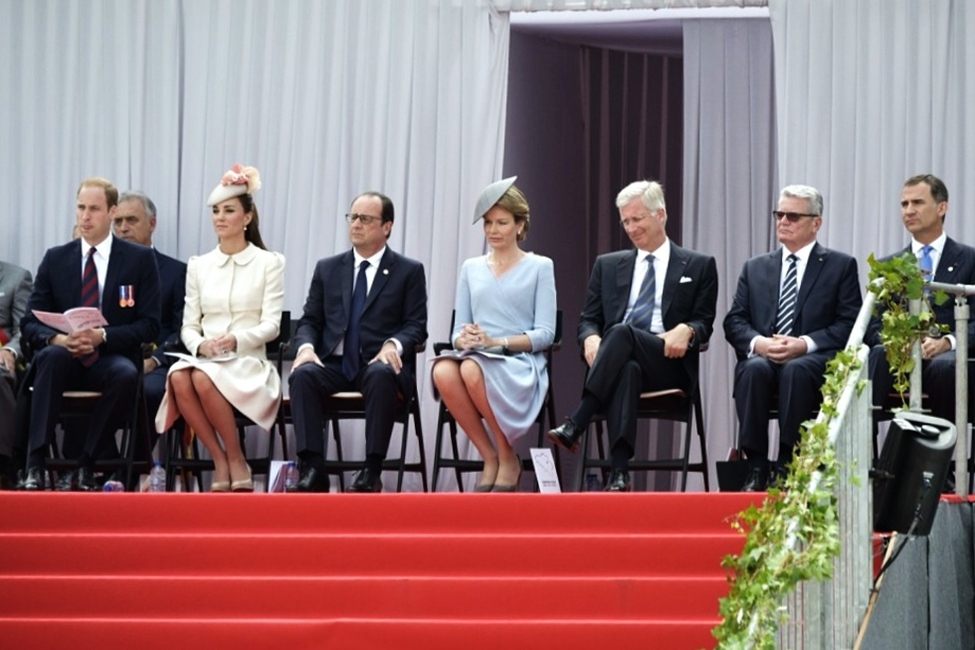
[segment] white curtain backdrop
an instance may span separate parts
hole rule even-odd
[[[684,20],[684,194],[683,211],[685,247],[715,255],[720,280],[715,326],[709,350],[702,355],[701,385],[708,435],[712,490],[717,487],[713,461],[723,460],[733,442],[736,420],[731,390],[735,356],[723,336],[722,322],[733,297],[740,268],[748,258],[774,247],[774,234],[770,212],[777,193],[772,38],[769,21],[760,19]],[[692,475],[688,489],[704,489],[699,475]]]
[[[945,225],[949,236],[970,245],[975,244],[975,188],[970,184],[975,175],[975,113],[975,43],[975,4],[961,0],[771,0],[769,4],[775,46],[777,115],[779,134],[779,176],[784,183],[802,182],[816,186],[824,193],[826,214],[819,242],[857,256],[865,282],[867,254],[874,252],[879,256],[898,250],[910,240],[898,215],[902,181],[917,173],[931,172],[945,181],[951,197]]]
[[[84,0],[0,0],[0,168],[0,193],[7,205],[1,218],[0,258],[35,270],[45,249],[70,239],[77,182],[90,175],[108,176],[122,189],[144,189],[160,209],[155,244],[161,251],[185,260],[216,245],[204,199],[233,161],[258,166],[264,186],[255,196],[265,243],[287,257],[285,307],[299,317],[315,260],[349,248],[343,217],[352,198],[362,190],[377,189],[391,196],[397,211],[389,246],[424,263],[428,276],[430,336],[441,338],[449,323],[456,273],[463,259],[482,252],[483,234],[469,223],[478,192],[502,172],[508,41],[507,17],[486,2],[442,2],[438,0]],[[429,396],[428,366],[422,356],[418,370],[428,448],[432,445],[437,406]],[[347,457],[362,457],[361,432],[352,430],[345,445]],[[408,477],[406,489],[419,489],[419,479]]]

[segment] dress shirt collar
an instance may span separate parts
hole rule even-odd
[[[671,246],[669,238],[665,238],[664,242],[655,250],[650,252],[641,249],[637,249],[637,265],[639,265],[645,260],[648,255],[652,254],[654,257],[655,263],[664,263],[665,267],[670,258]]]
[[[943,252],[947,239],[947,235],[943,230],[941,235],[934,240],[929,244],[939,257]],[[924,245],[912,237],[911,248],[916,257],[920,258],[922,249]]]
[[[817,243],[815,240],[792,253],[784,246],[781,249],[782,257],[781,255],[782,265],[788,265],[788,258],[790,254],[795,254],[798,259],[798,264],[804,266],[808,261],[812,251]]]
[[[103,260],[107,261],[109,258],[113,241],[113,236],[110,231],[108,236],[100,243],[95,246],[94,247],[97,253]],[[83,263],[89,251],[92,246],[83,238],[81,238],[81,251]]]
[[[354,269],[358,269],[364,259],[369,262],[372,269],[377,269],[387,247],[385,245],[373,255],[367,258],[362,257],[353,247],[354,263]]]

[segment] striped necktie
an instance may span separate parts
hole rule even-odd
[[[92,246],[89,250],[83,273],[81,297],[81,306],[99,308],[99,290],[97,273],[93,257],[96,249]],[[99,354],[97,348],[80,359],[83,365],[89,367],[98,360]]]
[[[648,266],[636,301],[627,321],[635,328],[650,331],[655,303],[656,286],[653,255],[649,255],[645,258]]]
[[[797,258],[796,254],[790,254],[787,259],[790,264],[782,288],[778,305],[775,329],[776,333],[787,336],[791,334],[794,318],[797,293]]]

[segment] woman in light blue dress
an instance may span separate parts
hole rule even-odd
[[[433,379],[445,404],[484,460],[484,469],[475,491],[516,492],[522,468],[512,444],[526,433],[535,421],[549,387],[544,351],[553,344],[556,316],[556,295],[553,264],[549,258],[523,251],[518,244],[525,239],[530,225],[528,204],[512,177],[489,185],[481,195],[475,211],[475,222],[482,218],[489,254],[465,260],[459,276],[455,302],[455,326],[451,339],[455,349],[434,360]]]

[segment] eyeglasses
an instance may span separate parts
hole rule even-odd
[[[349,213],[344,216],[345,218],[350,225],[357,220],[364,225],[368,225],[377,220],[379,220],[383,217],[373,215],[353,213]]]
[[[792,223],[798,222],[800,218],[807,217],[814,217],[821,216],[816,214],[798,213],[794,212],[772,211],[773,219],[778,220],[785,219]]]
[[[625,219],[620,220],[620,224],[623,229],[627,228],[631,225],[638,224],[649,217],[649,214],[644,214],[636,217]]]

